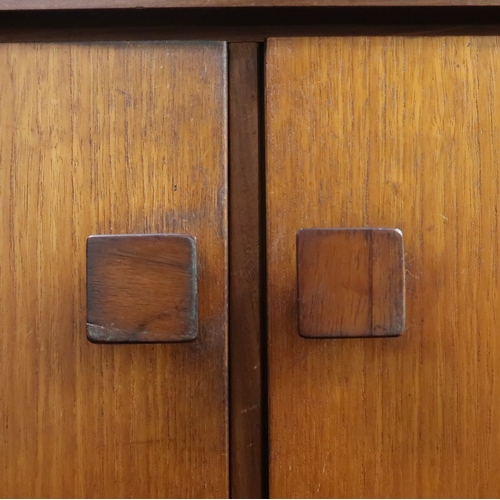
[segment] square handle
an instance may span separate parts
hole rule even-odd
[[[297,234],[297,256],[299,335],[308,338],[333,338],[388,337],[400,335],[404,329],[405,313],[405,291],[403,235],[399,229],[374,228],[355,229],[302,229]]]
[[[87,243],[87,337],[93,343],[140,343],[183,342],[195,340],[198,329],[198,307],[196,241],[193,236],[176,234],[152,234],[148,235],[98,235],[89,237]]]

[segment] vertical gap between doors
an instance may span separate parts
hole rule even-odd
[[[230,494],[232,498],[268,498],[268,461],[267,350],[266,277],[264,130],[263,95],[264,85],[263,45],[256,43],[229,43],[229,271],[229,425],[230,447]]]
[[[267,234],[266,185],[266,160],[265,91],[265,43],[260,43],[258,47],[258,80],[259,124],[259,192],[260,262],[260,278],[261,300],[260,304],[261,330],[262,403],[262,485],[264,498],[269,498],[269,477],[270,469],[269,465],[270,453],[268,375],[268,340],[267,329],[268,321],[267,310]]]

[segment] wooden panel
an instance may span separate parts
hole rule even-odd
[[[500,250],[499,221],[500,177],[497,166],[499,155],[500,96],[496,88],[500,73],[500,39],[494,37],[370,38],[366,37],[269,40],[267,56],[267,167],[270,450],[270,492],[272,497],[499,497],[500,491],[500,341],[498,334],[500,303]],[[295,234],[302,227],[371,227],[399,227],[405,236],[406,278],[406,328],[403,336],[389,339],[306,340],[297,333]]]
[[[128,342],[132,343],[151,342],[182,342],[195,340],[198,330],[197,258],[195,238],[189,235],[166,234],[136,235],[93,235],[87,239],[87,338],[93,342]]]
[[[299,334],[307,338],[346,338],[401,335],[404,324],[404,263],[401,231],[394,229],[327,229],[303,229],[297,232],[297,282]]]
[[[292,7],[303,6],[317,7],[322,6],[446,6],[463,6],[500,5],[499,0],[0,0],[0,10],[36,10],[59,9],[112,9],[135,8],[222,7],[259,7],[288,6]]]
[[[1,44],[0,145],[0,328],[3,333],[0,354],[0,394],[2,422],[0,433],[0,496],[8,497],[224,497],[228,495],[228,471],[226,341],[226,60],[224,43],[107,43],[99,44]],[[199,283],[199,339],[187,344],[153,345],[97,345],[87,342],[85,331],[85,250],[87,237],[92,234],[153,233],[163,232],[189,233],[197,238]]]
[[[263,460],[267,450],[262,446],[267,437],[264,431],[267,410],[263,393],[262,338],[265,321],[261,319],[263,307],[261,288],[265,246],[262,242],[264,235],[261,229],[261,199],[260,186],[262,182],[259,119],[259,103],[260,99],[259,74],[260,57],[258,44],[248,43],[229,44],[230,91],[229,95],[230,129],[230,174],[229,178],[230,194],[229,232],[230,236],[230,278],[229,295],[230,373],[231,403],[230,416],[231,444],[231,498],[264,498],[266,494],[263,476],[267,474],[267,460]]]

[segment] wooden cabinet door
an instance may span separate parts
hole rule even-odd
[[[356,37],[272,40],[268,43],[266,76],[268,309],[269,321],[270,483],[271,497],[496,497],[500,495],[500,165],[500,40],[495,37],[457,37]],[[296,233],[300,228],[358,228],[363,227],[399,228],[404,236],[406,264],[406,329],[401,337],[372,339],[306,339],[299,336],[297,324]]]
[[[226,497],[228,493],[227,380],[226,337],[227,171],[226,47],[224,43],[64,43],[0,45],[0,335],[0,497]],[[94,345],[86,341],[85,241],[90,234],[157,233],[190,233],[197,238],[199,315],[199,336],[194,342],[175,344]]]

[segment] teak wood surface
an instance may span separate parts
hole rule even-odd
[[[268,312],[269,330],[270,497],[498,497],[500,493],[500,302],[499,143],[500,103],[500,38],[463,36],[418,38],[388,37],[276,39],[269,41],[266,62]],[[297,330],[295,236],[298,229],[313,227],[400,227],[405,237],[406,275],[406,329],[402,337],[383,339],[301,339]]]
[[[150,43],[0,44],[0,131],[0,328],[2,335],[0,354],[1,401],[0,458],[0,497],[228,497],[229,489],[227,410],[227,122],[227,76],[225,43]],[[88,342],[85,331],[86,310],[85,247],[89,234],[154,233],[190,233],[197,238],[199,285],[199,332],[196,341],[182,344],[142,345],[98,345]]]

